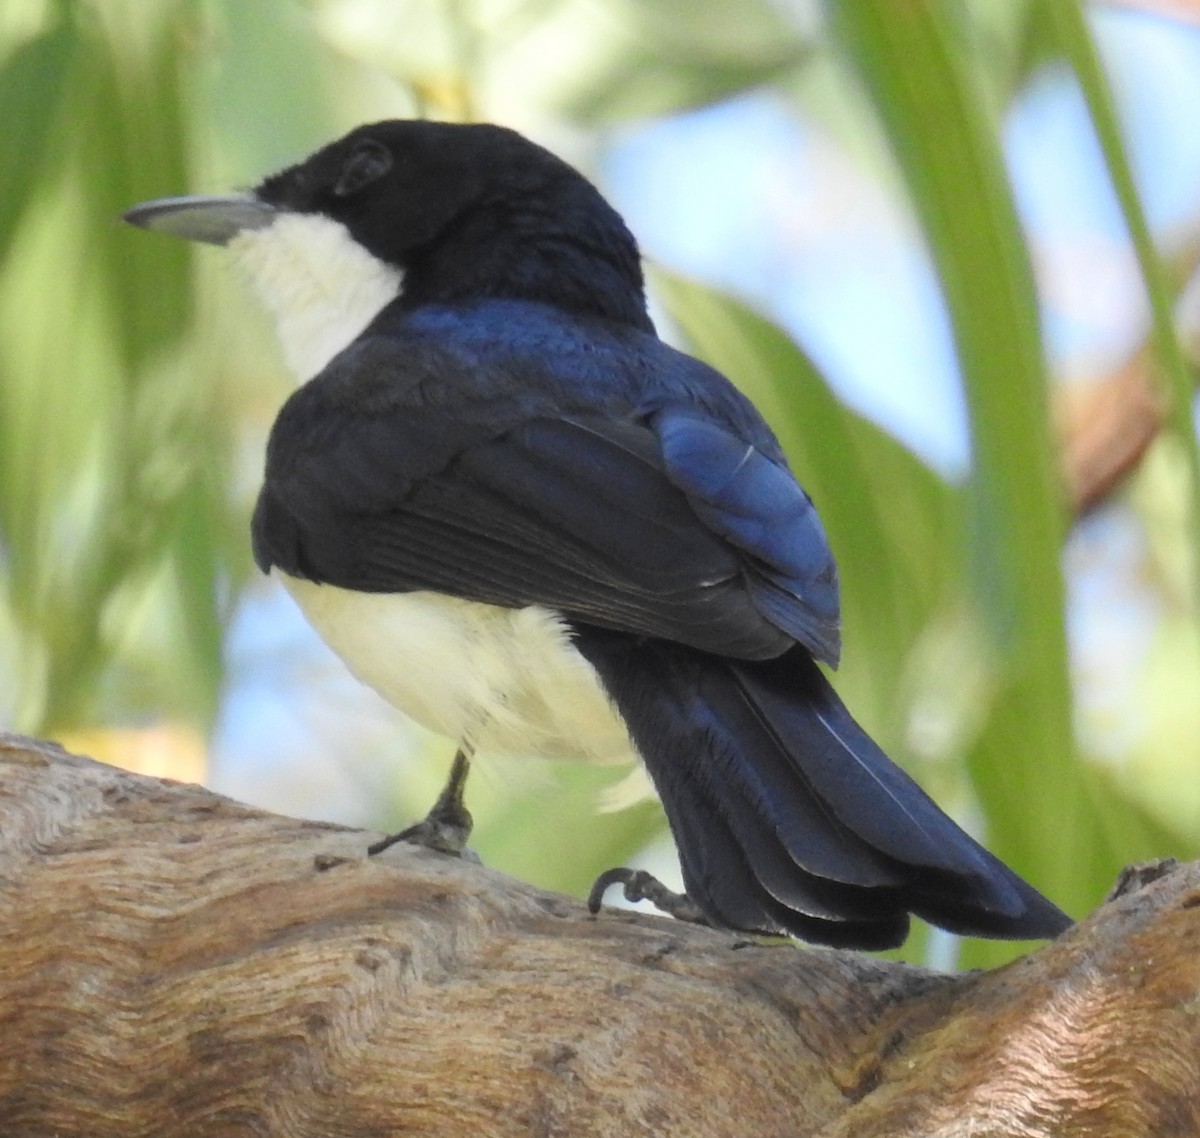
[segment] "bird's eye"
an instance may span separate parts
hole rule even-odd
[[[380,143],[370,140],[365,140],[358,145],[346,160],[333,190],[336,196],[345,197],[350,195],[386,174],[393,166],[393,157],[390,151]]]

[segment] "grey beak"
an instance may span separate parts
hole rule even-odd
[[[276,208],[250,195],[189,195],[157,199],[135,205],[124,214],[124,220],[139,227],[209,244],[223,245],[240,232],[263,228],[270,225],[279,213]]]

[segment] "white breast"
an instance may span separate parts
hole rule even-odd
[[[427,592],[392,594],[358,593],[276,572],[314,628],[357,677],[423,726],[457,741],[470,741],[480,750],[498,754],[558,758],[597,762],[625,762],[636,756],[626,728],[603,691],[593,667],[574,649],[562,618],[538,605],[513,610]]]
[[[349,345],[385,305],[400,294],[403,278],[400,270],[374,257],[356,242],[342,224],[320,214],[281,213],[269,227],[240,233],[226,245],[275,319],[287,365],[302,382],[317,375],[332,357]]]

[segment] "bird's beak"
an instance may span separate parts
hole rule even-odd
[[[124,213],[124,220],[139,227],[209,244],[224,245],[240,232],[268,227],[279,214],[276,208],[250,195],[187,195],[158,199],[138,204]]]

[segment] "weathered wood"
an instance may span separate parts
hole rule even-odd
[[[1200,866],[1183,867],[1114,901],[1056,943],[992,974],[947,977],[850,953],[767,945],[654,917],[609,910],[592,919],[578,901],[540,891],[468,862],[405,847],[368,861],[368,833],[267,815],[194,787],[138,777],[34,741],[0,736],[0,1134],[7,1138],[183,1138],[449,1136],[721,1136],[1030,1135],[1200,1135]]]

